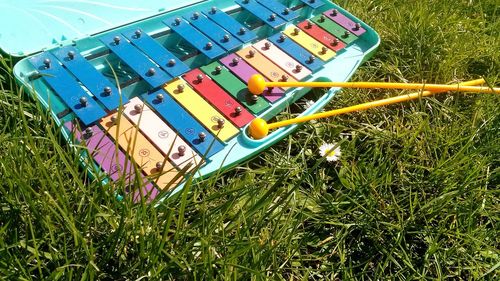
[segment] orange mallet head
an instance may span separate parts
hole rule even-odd
[[[258,140],[263,138],[267,136],[269,132],[269,128],[267,122],[263,119],[259,118],[255,118],[250,124],[248,130],[249,128],[249,133],[251,137]]]
[[[265,90],[267,86],[266,85],[266,81],[262,75],[258,74],[253,74],[248,81],[247,85],[250,92],[255,95],[261,95]]]

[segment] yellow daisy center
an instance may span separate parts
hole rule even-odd
[[[335,149],[331,149],[330,151],[327,151],[327,157],[330,157],[335,156],[336,152]]]

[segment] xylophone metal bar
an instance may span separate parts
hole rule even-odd
[[[312,37],[305,33],[300,30],[299,28],[292,25],[287,27],[284,32],[287,36],[318,57],[325,62],[330,60],[335,57],[336,53]]]
[[[121,33],[133,44],[148,56],[171,76],[175,77],[179,76],[190,70],[188,66],[160,44],[141,29],[131,29]]]
[[[288,54],[313,72],[319,71],[324,65],[324,62],[312,54],[300,45],[289,38],[283,34],[278,33],[268,38],[269,42],[270,41],[280,48]]]
[[[215,107],[229,120],[238,127],[241,128],[251,122],[255,117],[249,112],[236,100],[227,93],[208,77],[199,69],[194,69],[183,76],[184,80],[190,84],[192,88],[196,90],[200,96],[204,97],[208,101]]]
[[[212,133],[205,128],[196,120],[169,95],[162,89],[150,94],[145,94],[142,96],[144,100],[162,116],[164,120],[170,124],[184,139],[188,141],[195,150],[201,155],[208,158],[212,156],[223,149],[224,145],[212,135]]]
[[[115,54],[141,77],[152,87],[157,88],[173,78],[171,76],[151,61],[150,61],[148,57],[129,42],[120,34],[109,34],[100,38],[100,40],[103,43]]]
[[[203,12],[208,18],[212,20],[220,26],[225,28],[227,30],[234,36],[244,43],[247,43],[257,39],[257,35],[253,31],[249,30],[236,20],[224,12],[217,9],[217,8],[213,7],[210,11],[205,11]]]
[[[205,55],[211,60],[215,59],[218,57],[222,56],[225,52],[218,44],[207,37],[194,27],[188,23],[184,19],[177,17],[173,17],[175,18],[170,18],[163,21],[164,23],[183,38],[201,52]]]
[[[155,179],[153,180],[161,189],[174,186],[182,180],[178,170],[156,149],[136,127],[121,114],[115,113],[102,119],[100,123],[107,131],[110,136],[118,142],[119,146],[131,156],[140,169],[148,176]]]
[[[214,62],[201,68],[204,72],[218,84],[253,113],[258,114],[263,111],[270,107],[269,103],[265,99],[260,96],[253,97],[248,91],[247,86],[237,77],[232,74],[229,70],[224,67],[218,62]],[[233,54],[229,56],[237,56]]]
[[[366,32],[366,30],[359,24],[361,23],[356,23],[338,10],[336,9],[332,9],[322,13],[325,15],[347,30],[359,37],[360,36]]]
[[[37,56],[29,58],[30,63],[41,73],[44,80],[85,125],[89,125],[106,115],[104,110],[80,85],[59,63],[57,59],[47,51]]]
[[[108,110],[113,110],[119,107],[120,105],[128,102],[128,98],[125,96],[120,94],[114,83],[112,83],[93,67],[79,52],[74,46],[68,46],[52,51],[52,52],[67,69],[92,93]]]
[[[227,31],[209,19],[205,16],[197,12],[193,14],[185,15],[184,18],[192,25],[209,37],[227,51],[231,51],[236,49],[240,47],[243,43],[237,38],[233,36]]]
[[[277,29],[285,25],[286,21],[282,18],[276,15],[275,13],[259,3],[254,1],[242,0],[236,0],[235,2],[250,13],[264,22],[273,29]]]
[[[322,14],[314,17],[310,19],[311,21],[315,23],[322,28],[341,40],[348,45],[355,41],[357,39],[356,35],[352,34],[341,26],[324,15]]]
[[[322,1],[324,0],[299,0],[302,2],[313,9],[316,9],[326,4]]]
[[[276,14],[278,15],[285,20],[285,21],[290,22],[294,20],[299,17],[299,13],[291,9],[279,2],[275,0],[257,0],[260,4],[266,7]]]
[[[164,155],[168,155],[171,161],[181,170],[187,165],[191,164],[191,169],[203,161],[201,157],[168,125],[147,105],[137,97],[134,97],[124,108],[123,112],[128,119],[137,126],[138,126],[141,131]]]
[[[235,136],[239,133],[239,130],[224,117],[204,99],[191,88],[188,85],[183,79],[180,78],[167,84],[164,88],[173,98],[185,108],[198,120],[214,134],[218,138],[223,141],[227,141]]]
[[[306,20],[306,21],[299,23],[298,26],[302,30],[329,48],[336,52],[340,51],[346,47],[345,43],[341,41],[336,37],[332,34],[324,30],[315,24],[311,22]]]
[[[260,53],[253,47],[250,46],[237,52],[238,55],[242,58],[250,65],[271,81],[275,82],[282,81],[286,80],[292,82],[296,80],[288,75],[285,71],[278,66],[272,61],[268,59]],[[284,88],[285,91],[290,88]]]
[[[238,55],[234,54],[225,57],[220,60],[228,69],[238,77],[245,83],[249,80],[252,75],[261,73],[248,64],[245,60],[241,59]],[[275,102],[284,96],[284,90],[277,87],[272,87],[274,88],[268,89],[264,92],[262,96],[267,100],[273,103]],[[270,79],[265,78],[267,82]]]
[[[284,70],[290,75],[298,81],[304,79],[308,76],[311,75],[311,71],[306,68],[301,64],[277,47],[274,44],[267,40],[262,40],[252,45],[266,57]]]

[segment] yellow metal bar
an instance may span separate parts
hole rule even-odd
[[[446,90],[438,90],[436,91],[428,91],[412,93],[407,95],[402,95],[385,99],[360,104],[352,106],[320,113],[314,114],[308,116],[298,117],[293,119],[280,121],[278,122],[268,124],[268,130],[304,122],[312,120],[334,116],[354,112],[368,109],[412,100],[433,95],[439,93],[446,92]],[[484,79],[479,79],[460,83],[460,87],[469,87],[475,85],[480,85],[484,83]],[[458,83],[453,85],[448,85],[451,89],[456,91]],[[476,88],[491,89],[486,87],[478,87]],[[330,86],[319,86],[322,87],[332,87]],[[500,93],[498,90],[494,93]],[[319,84],[323,82],[315,82]],[[395,85],[399,83],[391,83]],[[422,88],[422,84],[418,84]],[[351,83],[357,83],[356,81]],[[399,89],[401,87],[395,87]],[[385,85],[386,83],[381,83]]]

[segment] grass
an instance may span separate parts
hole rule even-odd
[[[13,280],[54,279],[58,280],[81,279],[145,280],[174,279],[282,280],[421,279],[497,280],[500,276],[499,196],[500,116],[498,96],[466,94],[445,95],[344,116],[309,124],[252,160],[221,175],[190,186],[177,198],[165,202],[158,207],[115,200],[113,192],[86,178],[71,150],[61,142],[57,130],[40,108],[15,86],[11,73],[12,62],[4,56],[0,63],[0,279]],[[472,1],[338,1],[341,5],[373,26],[382,36],[382,46],[376,55],[356,73],[354,80],[432,82],[442,82],[483,77],[491,84],[499,84],[500,13],[496,0]],[[399,94],[395,91],[343,90],[328,108],[336,108]],[[341,142],[342,156],[338,164],[327,163],[318,157],[318,148],[322,142]]]

